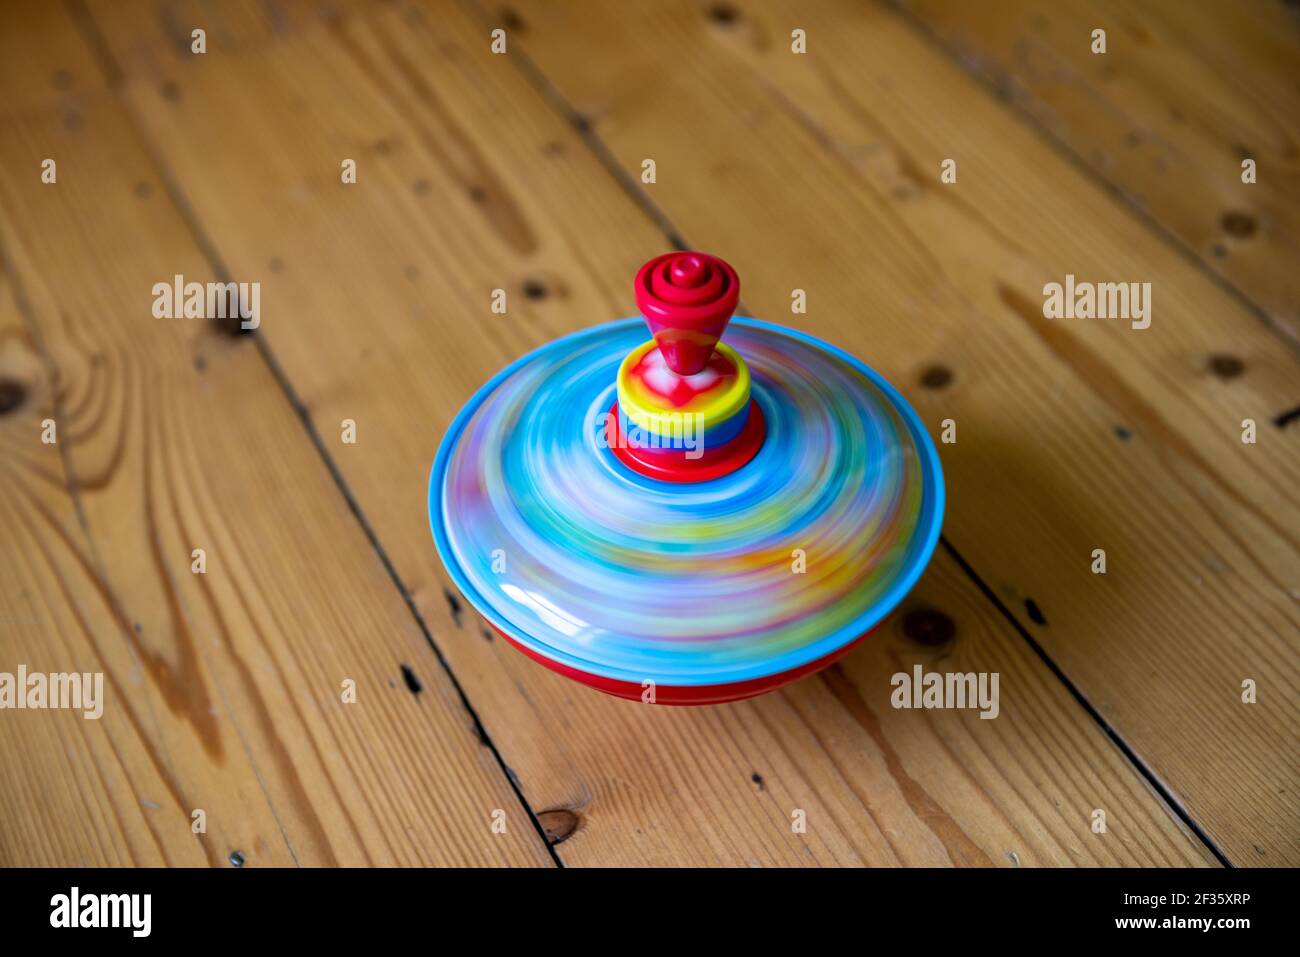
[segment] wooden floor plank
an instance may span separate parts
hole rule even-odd
[[[0,864],[174,864],[227,866],[236,851],[246,867],[267,864],[552,864],[545,843],[372,547],[253,340],[229,335],[208,319],[172,320],[152,316],[153,286],[179,273],[200,283],[214,278],[118,97],[95,83],[97,66],[70,20],[48,17],[41,23],[52,57],[6,91],[0,123],[0,250],[4,265],[0,374],[3,483],[0,495],[0,669],[104,672],[106,701],[101,721],[65,712],[6,712],[0,726],[7,770],[0,777]],[[67,103],[49,102],[42,86],[59,71],[76,78]],[[56,420],[58,445],[39,441],[44,418]],[[57,182],[41,183],[41,159],[57,159]],[[194,548],[205,549],[206,572],[192,573]],[[205,833],[191,833],[193,809],[205,811]],[[356,704],[343,701],[344,680],[355,682]],[[492,829],[497,810],[506,831]]]
[[[490,56],[483,25],[460,6],[440,7],[436,18],[403,4],[338,19],[264,47],[262,36],[205,61],[160,52],[128,64],[127,95],[231,273],[265,278],[264,337],[532,805],[558,839],[561,859],[574,864],[1213,863],[1102,732],[946,554],[940,553],[906,610],[923,616],[936,610],[953,621],[956,637],[935,649],[919,645],[902,629],[906,614],[831,673],[753,702],[693,711],[653,708],[608,699],[542,670],[497,640],[448,591],[422,516],[425,482],[438,439],[461,403],[505,361],[561,333],[632,312],[631,275],[667,242],[508,59]],[[891,709],[889,675],[917,662],[1001,671],[1007,692],[997,721],[947,711],[923,715]],[[113,51],[158,31],[150,6],[138,3],[94,19]],[[1111,807],[1128,834],[1093,835],[1090,814]],[[347,417],[359,423],[356,447],[339,444],[337,423]],[[508,290],[508,316],[491,316],[491,290]],[[355,187],[338,182],[343,157],[359,162]],[[807,834],[791,832],[794,810],[807,812]]]
[[[910,18],[937,37],[969,69],[1114,188],[1138,211],[1182,242],[1195,257],[1242,292],[1293,343],[1300,343],[1300,282],[1292,265],[1300,258],[1300,152],[1295,118],[1300,112],[1300,38],[1294,11],[1274,2],[1223,3],[1212,0],[1150,0],[1137,4],[1104,0],[1057,2],[1009,0],[975,4],[936,0],[903,0],[900,6]],[[1106,53],[1092,53],[1092,31],[1106,29]],[[1255,161],[1257,182],[1242,183],[1242,161]]]
[[[106,639],[119,629],[119,618],[87,558],[74,503],[67,489],[58,445],[41,443],[42,422],[54,415],[54,385],[19,312],[19,296],[6,267],[0,291],[0,391],[4,396],[0,426],[4,455],[0,457],[0,548],[4,572],[0,576],[0,642],[6,674],[15,674],[20,665],[39,673],[104,671],[103,658],[119,650]],[[0,774],[0,796],[4,825],[0,830],[0,860],[8,865],[39,862],[99,866],[139,863],[202,864],[217,851],[198,841],[160,841],[153,819],[188,820],[192,801],[175,792],[157,756],[132,723],[136,716],[130,709],[108,707],[97,721],[72,710],[6,712],[0,731],[4,755],[21,757],[26,772]],[[110,677],[133,672],[128,655],[118,653],[118,670],[109,670]],[[131,686],[108,681],[104,693],[119,698]],[[248,808],[254,822],[265,819],[260,809]],[[218,818],[213,827],[214,841],[223,834]]]
[[[684,2],[619,5],[619,9],[517,3],[514,35],[540,74],[578,112],[630,181],[638,182],[644,158],[656,159],[658,180],[643,193],[694,244],[727,254],[746,279],[742,295],[759,316],[789,314],[792,289],[806,290],[809,314],[794,321],[858,353],[911,392],[935,432],[946,418],[957,423],[958,442],[940,447],[951,493],[945,533],[1066,673],[1237,863],[1300,862],[1300,778],[1289,754],[1297,725],[1298,667],[1296,429],[1285,427],[1300,370],[1293,352],[1226,291],[891,11],[875,5],[768,3],[722,11]],[[1085,281],[1152,282],[1153,324],[1043,319],[1044,285],[1071,274]],[[1273,689],[1268,701],[1242,704],[1242,682]],[[806,30],[808,53],[791,52],[791,30]],[[940,183],[942,163],[957,159],[957,183]],[[1258,423],[1258,444],[1241,442],[1246,417]],[[1108,574],[1092,574],[1093,551],[1108,554]]]

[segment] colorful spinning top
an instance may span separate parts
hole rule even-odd
[[[915,584],[937,544],[944,504],[943,480],[935,447],[912,408],[883,378],[851,355],[806,334],[744,317],[730,321],[739,299],[739,281],[733,268],[715,257],[691,252],[663,255],[645,264],[636,276],[636,299],[653,339],[636,319],[620,320],[562,337],[510,364],[479,390],[456,417],[439,447],[430,479],[429,513],[437,550],[458,589],[498,632],[536,662],[611,694],[663,704],[705,704],[742,699],[780,686],[831,664],[875,628]]]

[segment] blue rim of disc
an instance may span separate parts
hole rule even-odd
[[[510,363],[482,385],[456,415],[440,443],[430,473],[426,506],[438,556],[462,595],[492,626],[543,658],[591,675],[637,685],[649,679],[664,687],[706,687],[768,678],[791,671],[831,654],[875,628],[908,595],[928,565],[939,540],[946,500],[942,469],[936,447],[915,410],[890,382],[855,356],[810,334],[753,318],[737,316],[729,324],[787,336],[826,352],[858,371],[882,392],[902,417],[911,432],[921,460],[923,500],[916,534],[922,538],[922,547],[888,591],[866,611],[822,641],[811,643],[797,654],[783,656],[780,667],[764,669],[762,660],[721,680],[699,680],[680,673],[662,681],[659,676],[610,667],[557,650],[508,625],[465,576],[447,537],[441,496],[449,460],[468,421],[492,392],[508,377],[540,356],[587,338],[591,338],[645,322],[639,318],[620,319],[579,330],[545,344]]]

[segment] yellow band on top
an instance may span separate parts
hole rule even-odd
[[[619,408],[635,425],[647,431],[662,434],[675,425],[679,427],[683,416],[699,414],[706,429],[715,427],[748,406],[751,389],[750,372],[745,362],[732,348],[719,341],[715,349],[734,365],[737,374],[728,377],[731,381],[697,396],[683,406],[674,406],[646,388],[642,381],[631,374],[647,353],[657,346],[653,339],[631,351],[622,362],[618,373],[617,390]]]

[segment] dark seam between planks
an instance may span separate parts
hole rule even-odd
[[[478,741],[489,749],[503,776],[531,821],[538,836],[558,867],[565,867],[547,836],[538,816],[525,797],[515,775],[508,766],[485,726],[415,603],[410,591],[400,577],[397,570],[328,451],[308,412],[263,337],[257,336],[259,352],[299,419],[344,499],[413,617],[422,635],[449,679],[473,725]],[[192,229],[202,228],[195,222]]]
[[[1164,801],[1169,808],[1214,855],[1223,866],[1231,868],[1235,866],[1211,838],[1192,817],[1183,805],[1156,776],[1153,771],[1100,712],[1091,703],[1078,687],[1051,658],[1039,642],[1032,636],[1011,611],[976,572],[945,536],[940,536],[942,546],[986,597],[1008,621],[1038,657],[1066,688],[1077,702],[1093,719],[1113,743]]]
[[[1188,242],[1130,199],[1121,188],[1091,166],[1083,156],[1026,110],[1018,106],[1008,98],[1000,97],[993,83],[963,61],[954,45],[948,43],[938,32],[907,9],[900,0],[884,0],[884,5],[924,41],[957,67],[997,103],[1021,121],[1075,168],[1100,187],[1157,237],[1178,252],[1264,325],[1266,329],[1286,342],[1295,352],[1300,353],[1300,337],[1279,322],[1262,306],[1224,274],[1214,269]]]
[[[1132,766],[1162,799],[1168,808],[1205,846],[1224,867],[1234,866],[1183,806],[1158,779],[1150,768],[1087,699],[1077,687],[949,542],[944,535],[939,540],[968,577],[995,607],[1127,759]],[[639,207],[664,234],[669,243],[679,250],[691,248],[667,214],[656,205],[622,166],[612,152],[591,128],[590,124],[547,77],[531,58],[521,53],[517,44],[511,57],[525,76],[561,116],[565,117],[613,178]],[[486,21],[486,14],[478,0],[464,0],[477,10],[480,20]]]
[[[263,336],[253,335],[259,353],[303,426],[349,509],[357,521],[414,619],[421,633],[451,682],[473,724],[479,742],[490,750],[503,776],[532,823],[536,833],[557,867],[565,867],[499,750],[488,734],[486,728],[416,605],[411,595],[328,451],[310,416]],[[125,78],[93,19],[79,0],[66,0],[70,13],[98,58],[110,89],[126,109],[134,134],[158,171],[171,202],[212,268],[218,281],[229,282],[230,272],[170,168],[143,129],[133,107],[123,93]]]

